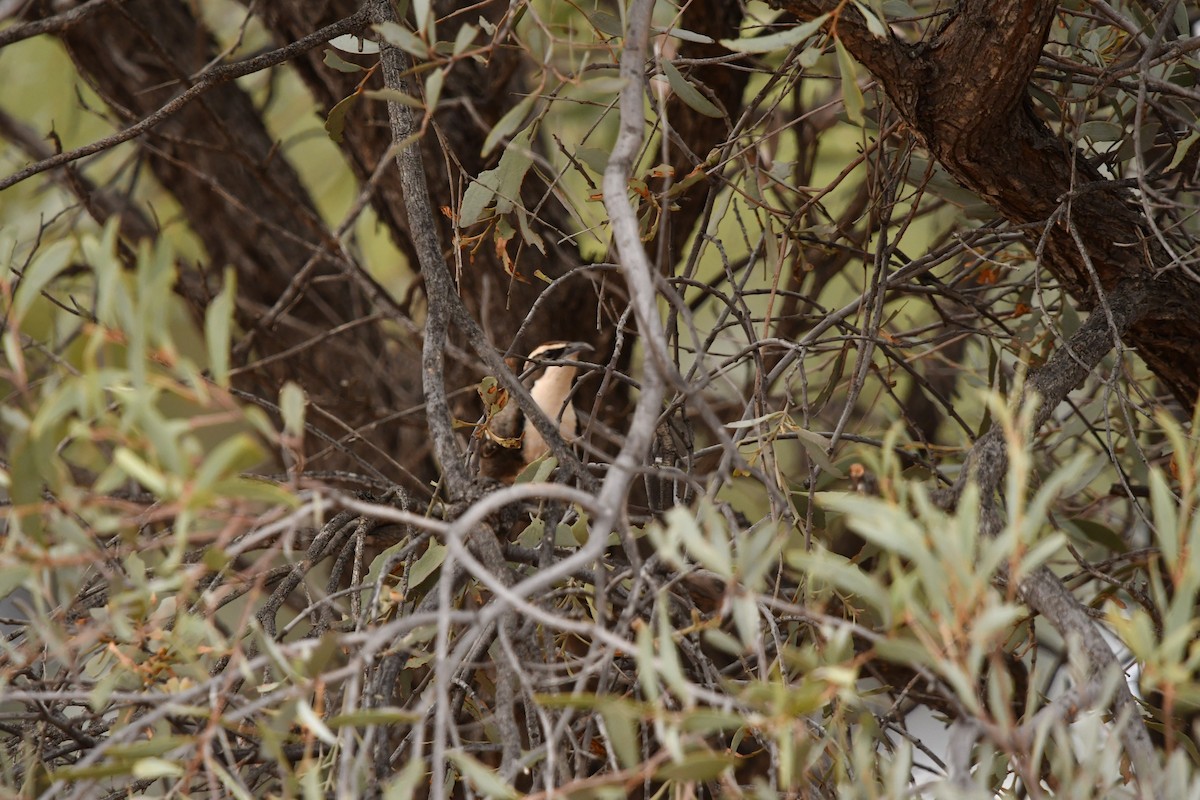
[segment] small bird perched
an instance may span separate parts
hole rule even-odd
[[[507,398],[483,427],[484,441],[480,454],[480,473],[509,484],[530,464],[549,451],[548,444],[534,426],[528,422],[524,413],[513,399]],[[571,392],[578,368],[569,364],[542,365],[522,378],[534,400],[547,417],[557,421],[560,434],[568,443],[578,437],[578,420],[571,401]],[[573,355],[593,348],[584,342],[552,341],[533,349],[526,360],[535,364],[547,361],[574,361]]]

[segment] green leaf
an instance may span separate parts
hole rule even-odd
[[[652,26],[652,30],[657,34],[665,34],[686,41],[703,44],[712,44],[714,41],[711,37],[685,29],[674,27],[670,27],[666,28],[657,26]]]
[[[236,295],[236,274],[233,268],[226,268],[224,278],[224,286],[207,308],[205,316],[205,337],[208,351],[209,365],[213,381],[223,387],[229,387],[229,359],[234,306]]]
[[[1096,142],[1112,142],[1121,141],[1125,135],[1125,130],[1121,125],[1105,120],[1094,120],[1083,123],[1078,129],[1079,135]]]
[[[835,39],[835,46],[840,75],[844,106],[850,121],[857,125],[862,125],[864,121],[863,111],[865,106],[865,102],[857,81],[856,69],[854,61],[840,39]]]
[[[11,328],[0,335],[0,342],[3,346],[3,350],[10,369],[14,372],[18,381],[23,384],[26,379],[26,373],[24,353],[17,331]]]
[[[486,156],[504,139],[510,138],[528,123],[527,119],[538,98],[537,93],[531,93],[514,106],[499,120],[494,128],[488,133],[481,151],[481,155]]]
[[[255,467],[265,459],[266,455],[263,449],[256,439],[247,433],[239,433],[218,444],[209,454],[197,471],[195,479],[197,489],[209,489],[220,479],[235,473]]]
[[[26,311],[39,296],[44,288],[60,273],[66,268],[75,252],[75,243],[70,240],[59,240],[43,248],[24,272],[14,294],[12,312],[17,321],[23,318]]]
[[[553,471],[558,465],[557,459],[549,454],[544,454],[527,466],[514,480],[514,484],[529,483],[542,483],[548,480]]]
[[[456,57],[462,54],[473,41],[478,32],[478,28],[470,24],[464,24],[458,29],[452,51],[452,55]]]
[[[890,626],[891,603],[887,590],[871,575],[865,572],[842,556],[822,549],[808,551],[798,548],[787,553],[787,562],[822,583],[826,583],[864,602],[881,615],[884,627]]]
[[[346,34],[329,40],[328,44],[337,49],[351,54],[366,55],[379,53],[379,47],[377,43],[358,35]]]
[[[590,24],[594,26],[596,30],[608,36],[620,37],[625,33],[620,19],[612,14],[605,12],[599,12],[589,15],[588,20]]]
[[[22,585],[31,576],[32,571],[29,566],[18,563],[7,561],[0,562],[0,598],[6,598],[16,589]]]
[[[664,592],[658,603],[657,631],[659,662],[659,672],[664,682],[674,693],[679,700],[690,705],[692,696],[692,688],[684,674],[680,658],[673,639],[674,630],[670,622],[668,608],[670,604],[667,599]]]
[[[496,170],[488,170],[481,174],[477,179],[473,181],[464,193],[458,216],[458,227],[464,228],[474,224],[478,221],[495,195],[495,187],[489,184],[494,183],[494,174]]]
[[[1128,545],[1116,531],[1094,520],[1083,518],[1073,518],[1066,521],[1066,529],[1075,533],[1091,543],[1098,544],[1111,551],[1119,553],[1128,552]]]
[[[863,17],[870,33],[875,37],[879,39],[884,39],[888,38],[888,31],[885,25],[875,13],[859,0],[854,0],[854,5]]]
[[[745,717],[734,711],[724,711],[719,709],[707,707],[700,707],[688,712],[680,721],[681,726],[684,731],[708,734],[726,731],[735,731],[747,724]]]
[[[1154,529],[1164,560],[1170,569],[1175,569],[1179,562],[1181,551],[1179,519],[1177,509],[1177,501],[1160,470],[1151,470],[1149,477],[1152,514]]]
[[[339,144],[343,141],[343,136],[346,114],[358,101],[360,94],[354,93],[341,100],[332,108],[327,116],[324,127],[332,141]]]
[[[114,463],[129,477],[139,483],[149,491],[162,498],[169,496],[169,485],[165,476],[127,448],[119,447],[114,454]]]
[[[641,762],[637,721],[640,716],[636,708],[616,699],[610,699],[601,705],[599,709],[607,730],[608,738],[619,763],[624,769],[631,769]]]
[[[773,34],[748,38],[730,39],[720,39],[720,44],[735,52],[756,53],[764,53],[792,47],[806,40],[819,30],[830,16],[827,12],[807,22]]]
[[[294,437],[303,436],[307,399],[306,393],[299,385],[291,381],[287,381],[281,389],[279,403],[285,433]]]
[[[430,109],[436,108],[441,93],[445,75],[443,71],[439,69],[434,69],[426,79],[424,86],[426,107]]]
[[[635,655],[637,667],[636,673],[644,695],[646,699],[652,702],[656,702],[660,695],[656,669],[654,665],[655,659],[654,636],[651,626],[646,623],[636,629],[637,651]]]
[[[665,765],[656,771],[655,777],[660,780],[673,780],[691,782],[713,780],[737,762],[737,758],[730,753],[719,753],[706,750],[687,754],[681,761]]]
[[[395,707],[382,707],[378,708],[364,708],[353,712],[331,716],[326,723],[332,728],[348,727],[363,727],[373,725],[388,725],[399,724],[410,725],[418,723],[423,719],[423,714]]]
[[[128,744],[117,744],[107,748],[107,754],[118,759],[136,759],[161,756],[171,750],[187,746],[192,743],[191,739],[183,736],[169,735],[157,735],[152,739],[129,742]]]
[[[425,105],[421,100],[397,89],[389,88],[382,88],[380,89],[363,91],[362,95],[370,99],[380,100],[394,102],[404,106],[413,108],[424,109]]]
[[[918,15],[917,11],[910,5],[902,0],[885,0],[882,5],[882,10],[890,17],[905,18],[914,17]]]
[[[574,153],[577,160],[586,165],[597,175],[602,175],[606,170],[610,154],[608,151],[597,148],[585,147],[579,147]]]
[[[529,142],[527,134],[515,138],[505,150],[496,168],[482,172],[466,190],[459,210],[458,224],[461,229],[477,223],[490,202],[496,197],[496,213],[501,214],[510,212],[513,207],[513,198],[519,197],[524,177],[532,163],[532,156],[528,146]]]
[[[216,481],[211,487],[212,492],[221,498],[235,498],[261,502],[265,504],[290,508],[299,507],[300,501],[296,494],[279,485],[260,478],[236,476]]]
[[[1054,557],[1060,554],[1066,544],[1067,538],[1064,534],[1055,532],[1037,541],[1023,556],[1012,573],[1013,579],[1019,579],[1030,574]]]
[[[413,758],[397,773],[395,773],[385,785],[383,791],[383,800],[412,800],[416,795],[418,785],[426,782],[427,769],[424,760],[417,758]]]
[[[323,61],[326,65],[338,71],[345,73],[354,73],[364,71],[362,66],[347,61],[343,59],[330,49],[325,49],[325,54]]]
[[[798,440],[804,448],[810,459],[820,467],[825,472],[836,478],[840,478],[844,476],[831,461],[827,451],[830,444],[829,440],[817,433],[798,427],[795,432]]]
[[[667,77],[672,89],[681,100],[692,109],[703,115],[715,118],[724,118],[724,113],[686,79],[670,61],[664,59],[660,61],[660,66],[663,72]]]
[[[546,246],[543,238],[534,231],[529,223],[528,216],[523,206],[517,205],[515,209],[521,233],[525,241],[538,249],[543,255],[547,254]],[[552,281],[540,270],[536,270],[535,275],[547,283]]]
[[[987,608],[972,620],[969,627],[969,634],[972,641],[981,645],[989,647],[993,646],[998,638],[1000,642],[1007,639],[1013,628],[1024,616],[1025,612],[1022,608],[1012,605],[998,605]]]
[[[431,6],[430,0],[412,0],[412,6],[417,33],[423,33],[428,29]]]
[[[443,562],[447,551],[447,546],[431,540],[425,552],[413,565],[409,575],[409,585],[414,586],[419,586],[439,568]]]
[[[731,605],[732,616],[739,636],[745,647],[749,650],[760,640],[758,609],[754,596],[739,592],[732,598]]]
[[[133,765],[131,771],[132,776],[139,779],[152,779],[177,776],[182,775],[183,770],[180,765],[172,761],[155,757],[138,759]]]
[[[405,28],[393,22],[384,22],[372,26],[387,42],[401,49],[415,57],[423,60],[429,57],[429,50],[426,44],[417,36]]]
[[[515,800],[519,797],[519,793],[502,780],[497,774],[482,763],[464,752],[451,750],[447,754],[461,773],[472,785],[474,789],[489,798],[511,798]]]
[[[681,542],[687,553],[706,568],[727,579],[733,576],[732,553],[728,535],[717,522],[707,526],[707,535],[690,511],[683,507],[677,506],[665,512],[664,519],[667,525],[666,540]]]
[[[323,742],[331,747],[337,744],[337,738],[306,700],[301,699],[296,704],[297,720],[303,727],[308,729]]]
[[[1164,172],[1170,172],[1177,168],[1186,156],[1192,147],[1197,145],[1200,140],[1200,131],[1193,131],[1177,145],[1172,160]]]

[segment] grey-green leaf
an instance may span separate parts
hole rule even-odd
[[[681,100],[692,109],[703,115],[715,118],[724,118],[723,112],[686,79],[670,61],[664,59],[660,62],[661,67],[669,82],[672,89]]]
[[[805,23],[784,30],[777,33],[747,38],[731,39],[721,39],[720,43],[734,52],[763,53],[790,48],[805,41],[820,29],[830,16],[827,12]]]
[[[330,49],[326,49],[323,61],[326,65],[338,71],[346,73],[354,73],[363,71],[364,68],[359,65],[347,61],[343,59]]]

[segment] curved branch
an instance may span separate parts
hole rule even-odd
[[[645,372],[640,395],[623,445],[602,488],[600,498],[603,512],[597,520],[599,531],[591,533],[596,539],[607,538],[634,474],[649,449],[662,408],[668,377],[673,370],[658,309],[654,273],[642,243],[637,219],[628,197],[628,181],[644,136],[645,126],[643,112],[645,54],[653,0],[637,0],[629,8],[624,48],[621,55],[619,73],[624,82],[619,99],[620,124],[618,136],[603,176],[603,193],[622,272],[628,286],[639,331],[646,346]]]

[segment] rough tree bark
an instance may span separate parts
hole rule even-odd
[[[837,11],[827,24],[853,54],[877,78],[905,122],[919,135],[928,149],[962,185],[978,194],[1012,223],[1025,227],[1033,247],[1044,247],[1044,264],[1083,308],[1096,308],[1106,292],[1125,280],[1155,283],[1161,301],[1131,328],[1127,340],[1181,403],[1191,409],[1200,391],[1200,318],[1200,284],[1188,277],[1153,232],[1128,189],[1108,179],[1055,135],[1039,117],[1026,89],[1055,19],[1057,4],[1051,0],[965,0],[952,11],[949,20],[927,41],[909,45],[892,36],[875,38],[854,6],[832,0],[771,0],[804,20]]]

